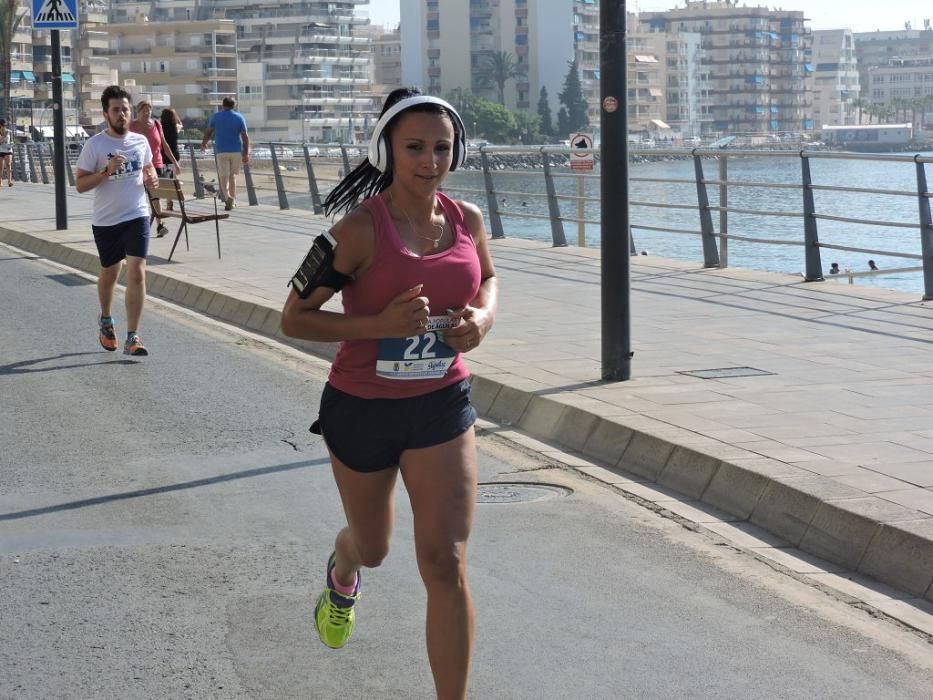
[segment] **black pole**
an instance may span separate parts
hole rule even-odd
[[[65,160],[63,86],[62,79],[61,56],[60,29],[51,29],[52,57],[52,69],[54,148],[53,163],[56,210],[56,230],[67,230],[67,218]]]
[[[627,126],[626,41],[625,35],[626,5],[624,0],[616,2],[604,0],[601,5],[600,18],[601,171],[602,379],[612,381],[625,381],[631,378],[631,350],[629,210],[629,192]]]

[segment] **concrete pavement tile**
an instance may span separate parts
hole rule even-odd
[[[659,484],[675,489],[692,499],[699,499],[716,473],[721,464],[719,459],[679,445],[674,450],[657,479]]]
[[[816,512],[820,505],[820,501],[815,495],[775,480],[768,483],[762,493],[750,517],[751,522],[772,532],[794,545],[799,545]]]
[[[262,328],[261,333],[270,337],[274,337],[281,330],[281,312],[273,309],[267,316]],[[212,298],[210,304],[214,303]]]
[[[911,485],[903,481],[859,466],[857,471],[850,474],[836,475],[832,478],[838,481],[871,494],[875,494],[885,491],[895,491],[907,489]]]
[[[189,285],[188,290],[181,302],[182,305],[186,308],[193,308],[196,302],[203,290],[200,286],[193,285]]]
[[[793,465],[817,475],[836,477],[848,475],[859,474],[866,470],[858,465],[840,462],[825,458],[817,458],[812,460],[800,461],[792,461]]]
[[[930,459],[919,462],[909,463],[865,463],[864,466],[883,474],[922,488],[927,488],[933,486],[933,470]]]
[[[897,463],[930,463],[930,454],[885,441],[879,441],[872,443],[837,445],[827,447],[813,446],[809,451],[828,457],[867,466],[883,463],[887,466]],[[933,485],[933,470],[927,469],[930,483],[921,485]]]
[[[632,430],[625,426],[624,421],[617,422],[607,418],[601,418],[585,443],[582,451],[586,454],[612,465],[618,464],[633,434]]]
[[[711,522],[704,524],[704,528],[713,532],[735,546],[744,549],[757,549],[767,547],[789,547],[790,545],[769,532],[748,522]]]
[[[916,598],[911,598],[904,600],[897,600],[879,601],[872,603],[874,607],[897,619],[905,624],[929,635],[933,635],[933,605],[929,601]]]
[[[655,481],[667,462],[675,446],[669,442],[641,432],[635,432],[625,451],[619,465],[624,470]]]
[[[219,317],[225,321],[232,322],[236,315],[241,304],[240,300],[232,296],[227,296],[219,313]]]
[[[224,293],[216,292],[207,310],[208,314],[215,317],[220,318],[222,310],[229,299]]]
[[[768,547],[764,548],[756,548],[752,550],[756,555],[772,561],[785,567],[796,573],[803,574],[838,573],[845,571],[843,567],[824,560],[794,548],[779,548]]]
[[[841,592],[856,599],[873,605],[878,602],[911,598],[910,594],[863,576],[846,572],[841,574],[829,573],[819,573],[809,574],[808,577],[816,582]]]
[[[877,497],[921,512],[929,516],[933,516],[933,490],[914,487],[900,490],[890,491],[885,491],[877,493]]]
[[[930,597],[933,583],[933,518],[922,520],[883,525],[875,536],[858,567],[858,571],[883,582],[891,584],[916,595]]]
[[[254,302],[248,301],[241,301],[232,319],[233,323],[242,327],[248,327],[248,322],[250,317],[258,308]]]
[[[489,410],[496,398],[502,387],[501,383],[485,376],[472,375],[471,380],[471,402],[479,414],[484,416],[489,415]]]

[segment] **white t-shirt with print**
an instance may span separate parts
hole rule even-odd
[[[95,195],[92,224],[99,226],[110,226],[149,215],[149,203],[143,184],[143,168],[152,163],[151,150],[146,137],[129,131],[121,138],[114,138],[104,131],[90,138],[84,146],[77,161],[77,168],[86,172],[99,172],[104,169],[111,157],[118,154],[124,157],[125,161],[119,171],[101,182],[94,190]]]

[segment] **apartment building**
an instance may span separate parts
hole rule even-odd
[[[871,103],[889,106],[895,110],[894,117],[897,122],[908,122],[912,120],[916,127],[929,130],[933,128],[933,56],[909,59],[892,59],[888,65],[871,67],[866,71],[870,90],[868,96]]]
[[[236,28],[232,20],[212,19],[171,22],[150,19],[148,15],[138,13],[132,23],[109,23],[108,32],[112,67],[118,71],[121,84],[130,84],[134,99],[142,95],[149,96],[157,113],[161,107],[171,106],[184,118],[206,119],[216,110],[223,97],[237,95],[237,79]]]
[[[591,121],[598,123],[599,95],[599,0],[436,0],[401,0],[402,83],[419,86],[429,93],[443,95],[455,89],[468,90],[493,100],[498,100],[498,88],[481,80],[482,68],[488,57],[497,52],[509,53],[522,75],[506,82],[504,93],[505,106],[519,110],[535,111],[541,87],[547,87],[551,110],[556,113],[560,106],[558,97],[571,61],[577,59],[583,92],[590,107]]]
[[[923,30],[908,28],[903,30],[866,32],[854,33],[855,50],[860,76],[861,93],[863,97],[870,96],[872,89],[869,76],[872,69],[887,66],[895,59],[920,59],[933,57],[933,30],[930,25],[930,20],[925,20]]]
[[[401,54],[401,37],[398,26],[391,30],[377,24],[367,28],[364,32],[370,39],[371,60],[370,69],[373,93],[377,95],[383,95],[402,85]]]
[[[640,24],[646,31],[664,33],[690,32],[701,34],[702,68],[708,79],[710,129],[717,133],[748,134],[784,131],[795,132],[813,128],[811,83],[813,72],[810,31],[805,26],[804,12],[773,10],[766,7],[738,7],[738,0],[687,0],[685,7],[662,12],[644,12],[639,15]]]
[[[836,126],[855,125],[858,118],[858,111],[854,105],[860,95],[859,75],[852,31],[847,29],[813,31],[813,62],[814,68],[813,91],[813,118],[816,126]]]
[[[76,82],[76,105],[79,123],[87,127],[95,125],[101,121],[101,109],[100,98],[103,91],[107,86],[116,82],[117,76],[111,69],[109,59],[108,18],[108,9],[105,0],[80,0],[78,7],[79,26],[74,39],[74,75]]]
[[[112,0],[111,21],[133,22],[136,15],[146,14],[152,22],[162,23],[230,20],[235,28],[236,81],[223,80],[209,87],[208,94],[219,105],[221,95],[228,91],[238,94],[239,108],[247,118],[254,140],[309,140],[316,141],[363,140],[369,122],[375,114],[375,103],[371,88],[369,39],[359,31],[369,23],[364,7],[369,0],[277,0],[273,2],[251,3],[246,0]],[[228,62],[217,62],[214,74],[221,78]]]
[[[11,46],[10,103],[10,115],[18,137],[51,138],[53,134],[52,105],[52,58],[50,29],[33,29],[31,19],[31,4],[25,0],[17,0],[18,10],[25,14],[12,38]],[[76,102],[75,78],[72,57],[72,30],[60,30],[63,91],[63,113],[67,136],[72,137],[83,134],[83,130],[79,129]]]

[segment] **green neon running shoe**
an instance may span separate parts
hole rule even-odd
[[[327,646],[334,649],[339,649],[346,645],[352,634],[355,623],[355,613],[354,606],[360,597],[361,583],[361,575],[357,572],[357,580],[354,592],[351,596],[343,595],[334,588],[332,575],[335,563],[335,552],[329,557],[326,573],[326,587],[318,599],[315,610],[315,622],[321,641]]]

